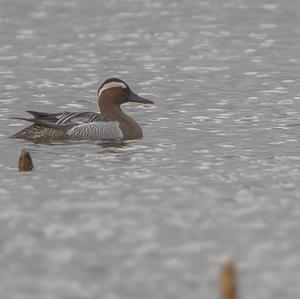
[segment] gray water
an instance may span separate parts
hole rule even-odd
[[[240,299],[300,298],[300,164],[299,145],[300,111],[300,2],[291,0],[169,1],[118,1],[0,0],[0,136],[1,140],[0,207],[0,292],[3,299],[56,299],[99,298],[108,299],[219,298],[218,281],[220,266],[229,259],[234,260],[238,268]],[[144,139],[121,143],[55,142],[50,144],[8,139],[10,135],[24,127],[26,123],[10,118],[14,116],[26,116],[25,110],[49,111],[96,111],[96,92],[103,79],[117,75],[129,84],[135,92],[155,101],[155,106],[127,105],[123,108],[140,123],[144,132]],[[31,152],[35,167],[32,173],[19,173],[16,167],[19,153],[24,146]]]

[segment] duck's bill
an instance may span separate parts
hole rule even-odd
[[[154,104],[154,102],[150,100],[144,98],[138,95],[133,92],[131,92],[129,99],[129,101],[134,102],[146,104]]]

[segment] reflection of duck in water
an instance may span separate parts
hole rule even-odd
[[[148,104],[154,103],[135,94],[124,81],[116,78],[112,78],[106,80],[100,87],[98,91],[98,104],[100,112],[76,112],[48,113],[42,112],[28,111],[34,118],[16,118],[19,119],[29,121],[34,124],[13,135],[12,138],[35,139],[39,139],[43,138],[56,139],[85,140],[106,140],[104,139],[119,140],[137,139],[143,137],[142,129],[136,121],[122,111],[120,105],[127,102],[134,102]]]

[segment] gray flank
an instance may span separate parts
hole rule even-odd
[[[123,138],[124,137],[122,132],[119,126],[119,122],[115,121],[108,121],[106,122],[94,122],[78,125],[68,130],[67,134],[69,138],[69,139],[76,140],[89,140],[94,141],[98,140],[113,139],[118,140]]]

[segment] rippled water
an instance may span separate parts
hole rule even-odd
[[[299,145],[300,111],[300,21],[299,16],[300,2],[291,0],[177,1],[60,1],[56,0],[24,1],[0,0],[0,123],[1,127],[0,220],[0,283],[1,297],[14,299],[93,298],[116,299],[149,298],[218,298],[218,272],[221,264],[231,257],[238,265],[241,298],[296,298],[300,296],[300,242],[298,238],[300,221],[300,164]],[[113,75],[120,76],[138,93],[155,101],[155,106],[128,105],[124,108],[142,124],[145,136],[143,140],[120,143],[61,143],[39,144],[6,138],[26,125],[10,117],[25,116],[24,110],[57,111],[96,110],[96,92],[102,80]],[[24,147],[30,150],[35,166],[34,172],[27,174],[19,173],[16,167],[19,151]]]

